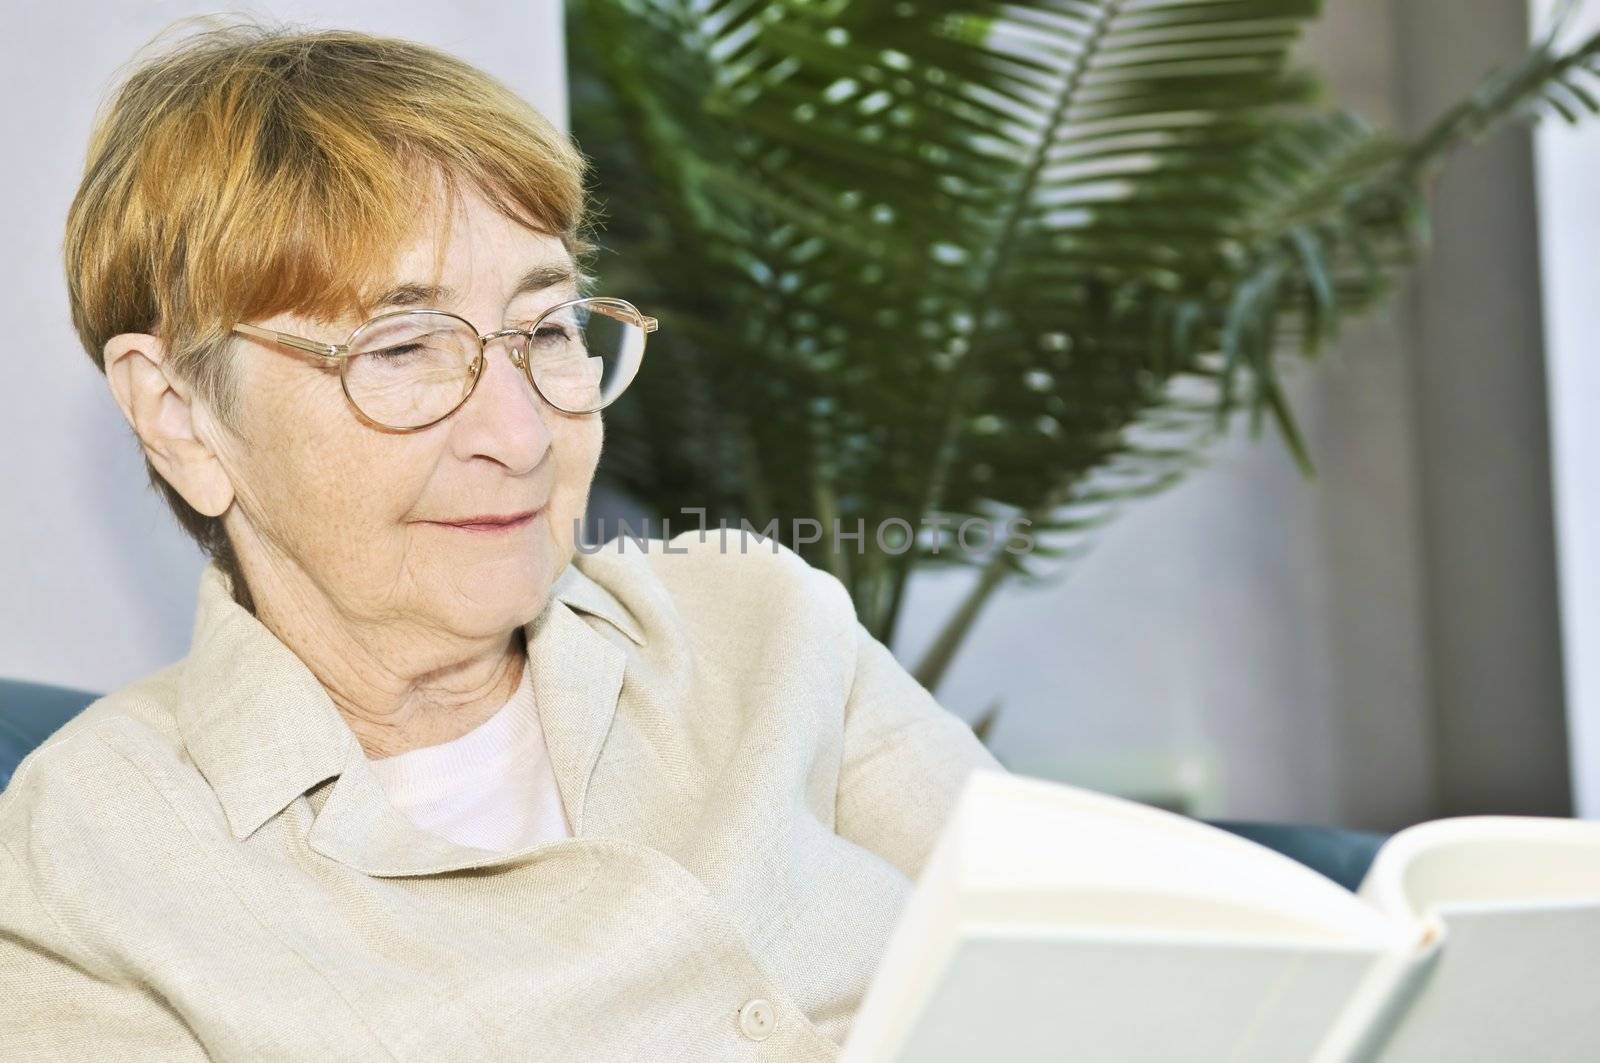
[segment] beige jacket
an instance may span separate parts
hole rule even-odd
[[[833,1061],[896,919],[967,772],[998,765],[964,722],[940,707],[859,624],[842,583],[771,542],[712,531],[644,542],[614,540],[564,568],[541,615],[524,630],[549,753],[574,836],[505,855],[464,847],[419,830],[388,804],[355,737],[307,667],[234,600],[215,566],[202,575],[191,653],[183,660],[96,702],[24,761],[0,800],[0,1055],[9,1060],[119,1059]]]

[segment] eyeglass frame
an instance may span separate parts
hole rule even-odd
[[[454,312],[430,308],[401,308],[376,315],[356,326],[343,343],[332,344],[243,322],[235,323],[229,331],[256,339],[285,345],[319,358],[326,364],[337,363],[342,390],[348,402],[366,422],[385,430],[406,433],[420,431],[440,423],[461,409],[474,393],[487,358],[487,345],[494,340],[512,336],[523,336],[531,340],[546,317],[567,307],[580,303],[620,304],[643,330],[645,343],[641,345],[639,356],[641,365],[648,335],[660,328],[657,318],[643,314],[631,303],[618,297],[586,296],[565,301],[546,309],[526,328],[507,328],[481,334],[472,322]],[[398,427],[378,421],[365,411],[348,391],[348,365],[354,356],[351,349],[363,331],[401,315],[435,315],[455,319],[467,327],[478,339],[479,353],[467,369],[470,383],[460,400],[444,414],[424,424],[410,427]],[[591,410],[577,411],[565,409],[550,400],[534,378],[531,363],[521,348],[513,346],[510,357],[541,399],[560,412],[581,416],[601,411],[622,395],[620,391],[605,403]],[[600,311],[614,317],[606,308]],[[631,376],[624,390],[633,382]]]

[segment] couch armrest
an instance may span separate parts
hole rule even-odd
[[[0,791],[6,787],[19,762],[52,734],[100,695],[84,691],[30,682],[0,679]]]
[[[1267,847],[1296,860],[1351,890],[1357,889],[1387,835],[1379,833],[1326,827],[1231,820],[1206,820],[1209,824]]]

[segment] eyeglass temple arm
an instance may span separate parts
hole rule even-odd
[[[342,345],[329,344],[306,339],[289,334],[244,323],[233,325],[233,331],[259,339],[273,341],[331,360],[339,359],[346,351]]]
[[[266,329],[246,323],[240,323],[233,326],[233,331],[259,339],[273,341],[334,361],[346,353],[344,346],[317,342],[274,330]],[[620,308],[597,305],[596,310],[620,320],[636,317]],[[656,317],[639,314],[636,319],[646,333],[655,331],[660,327]]]
[[[646,333],[656,331],[660,325],[655,317],[640,314],[636,315],[622,308],[596,303],[592,308],[608,316],[621,320],[627,320],[641,325]]]

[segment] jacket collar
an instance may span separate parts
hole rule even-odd
[[[191,758],[218,796],[234,838],[243,840],[295,799],[330,778],[336,779],[308,837],[313,849],[374,874],[408,874],[479,864],[497,855],[456,845],[414,827],[388,803],[353,732],[307,666],[257,619],[234,601],[228,577],[213,561],[201,575],[191,649],[180,674],[176,715]],[[582,619],[581,613],[601,618],[637,646],[646,640],[637,621],[613,594],[573,563],[568,565],[553,584],[544,610],[524,628],[533,685],[554,774],[575,836],[581,831],[589,778],[614,715],[627,655],[623,644]]]

